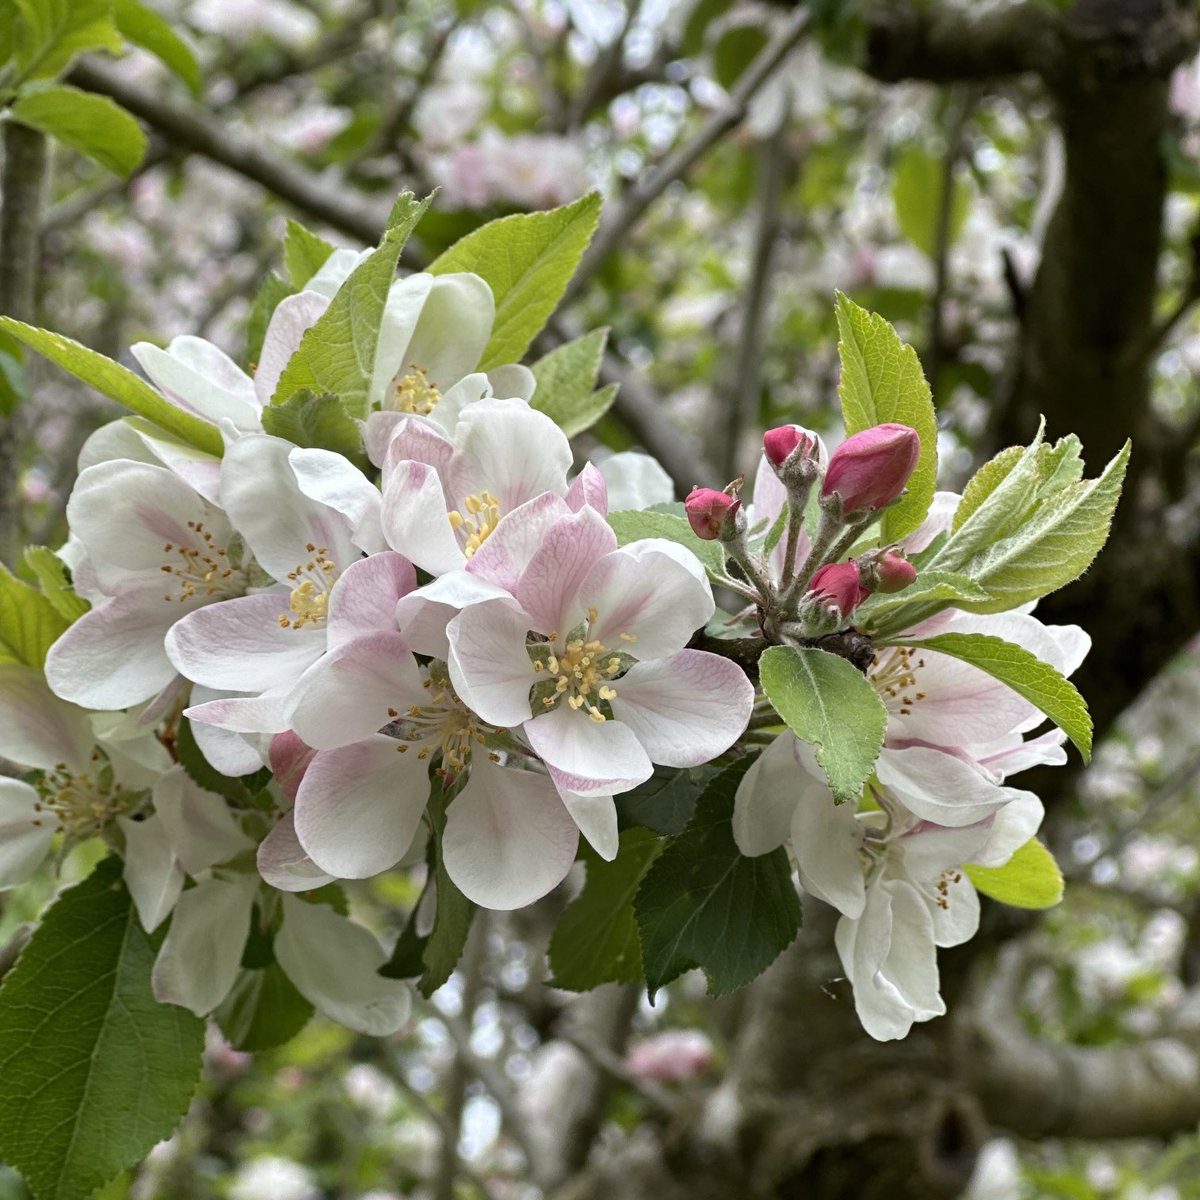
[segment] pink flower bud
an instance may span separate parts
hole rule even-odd
[[[877,580],[873,590],[886,594],[898,592],[907,587],[917,579],[916,568],[901,554],[893,550],[886,550],[875,561],[875,573]]]
[[[812,456],[815,452],[817,443],[815,437],[801,426],[790,424],[767,430],[763,436],[763,445],[766,456],[774,467],[781,467],[798,448],[804,456]]]
[[[304,774],[316,751],[305,743],[291,730],[274,735],[271,739],[268,748],[268,759],[270,767],[285,798],[293,804]]]
[[[917,463],[920,452],[919,436],[914,429],[901,424],[885,423],[863,430],[846,439],[832,454],[822,483],[822,496],[839,493],[844,512],[879,509],[897,498],[901,493]]]
[[[857,564],[852,561],[824,565],[813,574],[808,584],[808,593],[834,606],[841,616],[846,616],[870,595],[870,591],[862,585]]]
[[[740,507],[740,500],[735,496],[710,488],[694,488],[685,499],[685,510],[690,526],[697,536],[705,540],[716,540],[725,526],[733,520]]]

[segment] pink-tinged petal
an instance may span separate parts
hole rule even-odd
[[[175,854],[160,818],[153,815],[139,822],[123,816],[117,818],[125,840],[123,877],[136,907],[141,923],[147,932],[153,932],[170,913],[182,891],[185,875],[184,869]]]
[[[335,510],[346,517],[356,546],[370,555],[386,549],[380,522],[381,493],[360,470],[340,454],[317,448],[296,448],[289,453],[289,460],[300,491],[310,499]]]
[[[290,726],[307,744],[319,750],[329,750],[356,742],[381,729],[414,704],[425,704],[426,697],[418,667],[404,637],[396,631],[370,634],[345,643],[316,662],[294,688]]]
[[[523,907],[549,892],[564,878],[574,861],[579,830],[562,803],[552,782],[543,775],[494,765],[478,758],[473,762],[469,782],[449,806],[442,847],[446,869],[457,886],[470,899],[488,909],[509,910]]]
[[[320,870],[311,860],[300,844],[295,832],[293,815],[290,811],[283,814],[258,847],[257,864],[260,875],[268,884],[282,891],[301,892],[320,887],[332,881],[334,877]]]
[[[238,696],[221,698],[194,705],[183,711],[189,720],[242,734],[276,734],[289,728],[289,688],[259,696]]]
[[[403,462],[416,462],[431,467],[441,479],[446,477],[454,451],[454,444],[440,427],[423,418],[399,412],[390,426],[390,435],[382,457],[383,486],[385,490],[392,473]]]
[[[578,599],[580,590],[599,559],[605,562],[605,557],[615,546],[615,536],[603,517],[592,508],[585,509],[562,519],[549,528],[521,576],[514,595],[531,619],[530,628],[543,633],[556,632],[563,638],[587,617],[587,606]]]
[[[1064,765],[1068,757],[1064,747],[1066,735],[1061,729],[1053,728],[1036,738],[1021,741],[1020,735],[1012,735],[1010,740],[989,744],[985,747],[973,746],[968,748],[971,755],[983,767],[1001,781],[1009,776],[1038,765]]]
[[[223,797],[201,788],[178,766],[165,773],[153,789],[154,806],[166,837],[185,870],[192,875],[226,861],[255,844],[242,831]]]
[[[0,663],[0,756],[25,766],[49,771],[61,763],[80,770],[87,762],[95,740],[85,711],[60,699],[53,694],[39,671],[18,663]]]
[[[220,459],[166,434],[154,424],[139,417],[125,418],[130,429],[152,455],[154,460],[164,465],[206,500],[219,506]]]
[[[959,827],[970,825],[991,816],[1012,799],[1025,794],[996,784],[979,769],[956,757],[933,748],[914,746],[898,750],[885,747],[876,763],[876,773],[879,780],[901,804],[916,816],[942,826]]]
[[[420,591],[401,598],[396,604],[394,614],[394,623],[399,628],[413,652],[435,659],[446,660],[450,651],[445,631],[447,623],[457,614],[459,608],[430,601]]]
[[[472,372],[461,379],[447,390],[443,390],[441,396],[433,410],[426,419],[439,429],[449,434],[453,433],[462,410],[469,405],[495,395],[506,396],[512,393],[495,391],[490,380],[490,375],[482,372]],[[528,368],[518,368],[527,372]]]
[[[430,378],[444,390],[476,368],[491,335],[495,306],[491,289],[481,277],[472,273],[461,272],[442,274],[434,277],[404,355],[404,362],[416,362],[427,370]]]
[[[259,740],[255,736],[231,731],[204,722],[195,722],[192,726],[192,733],[199,749],[209,763],[224,775],[235,777],[254,773],[264,766],[263,754],[253,742]],[[228,698],[214,690],[195,685],[192,690],[191,698],[194,704],[200,704],[211,699],[223,699]]]
[[[388,407],[393,399],[393,380],[398,373],[402,376],[414,367],[428,369],[428,364],[415,360],[409,349],[418,322],[433,285],[434,277],[422,271],[393,282],[388,293],[380,323],[369,395],[370,407]],[[437,383],[437,377],[430,375],[430,382]]]
[[[605,475],[589,461],[569,485],[565,498],[570,510],[577,512],[587,505],[603,515],[609,511],[608,498],[608,487]]]
[[[341,576],[330,592],[327,626],[328,649],[332,650],[350,640],[368,634],[396,629],[396,605],[398,600],[416,588],[416,576],[412,563],[392,550],[372,555],[353,564]]]
[[[503,398],[518,398],[528,402],[536,391],[536,379],[530,369],[520,364],[511,363],[490,369],[486,375],[492,395]]]
[[[471,606],[453,619],[446,628],[449,650],[447,662],[452,683],[461,700],[486,722],[504,728],[517,726],[531,717],[530,690],[538,678],[526,648],[526,638],[530,625],[529,616],[502,600],[493,600]]]
[[[293,812],[298,840],[319,868],[339,878],[367,878],[393,866],[404,854],[416,834],[428,797],[428,778],[425,760],[418,759],[415,751],[398,752],[404,744],[378,734],[359,742],[317,754],[310,763],[300,787]]]
[[[329,304],[329,298],[311,290],[306,290],[279,301],[268,324],[254,377],[255,392],[261,406],[265,407],[270,403],[283,370],[299,346],[304,334],[324,312]]]
[[[597,465],[606,483],[607,507],[604,511],[642,510],[657,504],[669,504],[676,498],[673,481],[658,461],[650,455],[636,451],[622,451],[608,456]]]
[[[50,848],[55,832],[55,820],[39,811],[39,796],[33,787],[21,781],[0,776],[0,890],[15,887],[27,881],[41,864]]]
[[[324,652],[326,640],[321,624],[307,624],[298,628],[282,627],[278,617],[289,616],[287,592],[281,590],[230,599],[198,609],[174,623],[165,638],[166,653],[182,675],[211,688],[250,693],[271,690],[294,682]]]
[[[599,855],[606,861],[612,861],[616,856],[619,844],[619,834],[616,807],[611,795],[597,794],[584,795],[564,790],[559,793],[563,804],[579,830]]]
[[[388,447],[398,425],[409,418],[405,413],[382,411],[376,411],[369,414],[363,426],[364,434],[364,445],[368,458],[374,466],[382,468],[386,458]]]
[[[561,496],[547,491],[502,517],[496,527],[468,562],[468,572],[509,592],[514,591],[523,572],[552,526],[560,519],[570,515],[570,511]]]
[[[384,534],[391,547],[432,575],[440,575],[463,567],[467,562],[451,523],[440,478],[432,467],[415,461],[403,461],[390,473],[383,493],[382,524]]]
[[[581,606],[597,610],[598,622],[592,626],[589,634],[611,648],[620,648],[643,660],[665,657],[683,649],[697,628],[703,627],[716,609],[708,583],[697,577],[694,570],[654,540],[629,545],[598,560],[578,593]],[[621,634],[627,634],[635,640],[622,639]]]
[[[411,990],[404,981],[386,978],[378,973],[388,958],[372,933],[325,905],[314,905],[285,894],[282,900],[284,919],[273,946],[277,961],[302,995],[331,1020],[368,1036],[384,1037],[399,1031],[411,1012]]]
[[[177,674],[162,645],[169,626],[188,610],[185,605],[163,602],[163,594],[157,587],[125,591],[106,603],[85,613],[51,647],[45,664],[46,680],[57,695],[84,707],[99,709],[122,709],[145,701],[167,686]]]
[[[272,736],[269,746],[268,759],[271,771],[282,794],[289,803],[293,803],[303,776],[316,751],[291,730]]]
[[[585,712],[572,710],[563,702],[557,707],[524,723],[524,731],[530,745],[545,763],[559,789],[585,795],[618,794],[637,786],[653,775],[653,765],[632,730],[618,721],[593,721]]]
[[[145,341],[131,346],[130,351],[152,382],[177,406],[214,423],[228,418],[241,430],[261,429],[260,404],[256,399],[254,382],[219,348],[201,338],[185,335],[173,339],[165,351]]]
[[[209,1013],[225,998],[235,981],[250,928],[251,912],[257,885],[256,879],[240,878],[234,881],[211,878],[184,892],[176,903],[170,927],[153,967],[152,986],[155,997],[160,1003],[180,1004],[200,1017]]]
[[[743,855],[754,857],[766,854],[784,844],[790,835],[792,816],[804,795],[808,781],[798,766],[795,753],[796,739],[789,731],[775,738],[750,766],[736,790],[732,825],[735,842]]]
[[[682,650],[666,658],[637,663],[612,685],[617,697],[611,701],[614,718],[631,728],[653,762],[672,767],[696,766],[713,759],[733,745],[747,725],[754,702],[754,689],[741,668],[730,660],[700,650]]]

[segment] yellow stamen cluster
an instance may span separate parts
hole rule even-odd
[[[236,571],[229,565],[227,549],[218,545],[213,534],[202,522],[188,521],[187,526],[195,535],[198,544],[176,544],[169,541],[164,543],[162,552],[178,556],[181,562],[169,560],[160,567],[161,571],[179,580],[178,593],[164,593],[163,600],[183,603],[198,594],[209,597],[233,595],[241,589],[233,580]]]
[[[394,381],[395,411],[425,416],[429,414],[441,399],[441,394],[436,384],[428,379],[428,370],[411,362],[409,372]]]
[[[875,690],[885,701],[899,699],[901,704],[899,715],[910,715],[914,704],[925,698],[926,692],[916,690],[917,679],[916,671],[926,666],[924,659],[917,656],[913,648],[900,646],[889,649],[873,657],[868,677]]]
[[[543,707],[554,708],[560,698],[565,696],[567,704],[576,711],[585,710],[592,721],[602,722],[607,719],[596,701],[611,701],[618,694],[608,681],[622,671],[621,657],[609,651],[600,641],[584,636],[568,639],[562,649],[556,649],[559,640],[556,632],[547,638],[553,651],[543,660],[534,660],[535,672],[546,671],[554,683],[554,691],[542,700]],[[588,626],[595,624],[598,615],[593,607],[588,614]],[[632,635],[622,633],[621,640],[634,641]]]
[[[412,705],[402,714],[395,708],[388,708],[385,730],[398,739],[397,752],[405,753],[415,747],[417,759],[425,760],[435,753],[440,754],[441,764],[434,772],[443,777],[461,773],[469,763],[473,745],[484,745],[491,728],[465,707],[447,682],[426,678],[422,685],[431,692],[426,705]]]
[[[281,613],[277,619],[281,627],[296,629],[323,621],[327,615],[330,588],[336,580],[336,564],[327,558],[327,548],[308,543],[306,549],[314,557],[296,566],[286,577],[294,583],[289,598],[289,613]]]
[[[477,551],[499,522],[501,515],[499,501],[487,490],[477,494],[465,496],[463,506],[469,515],[465,516],[459,510],[451,510],[447,515],[453,529],[465,531],[466,539],[463,549],[464,555],[469,558]]]
[[[74,773],[63,763],[57,764],[53,770],[46,772],[37,787],[40,799],[35,803],[34,827],[51,826],[55,832],[82,839],[98,835],[118,816],[127,811],[136,803],[136,797],[124,791],[121,784],[113,782],[107,761],[99,750],[92,750],[91,769]]]

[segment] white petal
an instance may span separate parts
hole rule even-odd
[[[370,408],[388,407],[392,382],[398,372],[402,377],[415,361],[409,351],[409,345],[434,281],[429,273],[417,273],[392,283],[385,304],[379,329],[369,396]],[[428,368],[426,363],[420,362],[415,366]],[[437,377],[430,375],[431,382],[438,382]]]
[[[360,470],[340,454],[317,448],[296,448],[289,453],[289,460],[299,488],[308,497],[343,514],[349,522],[353,540],[365,552],[373,554],[386,548],[380,525],[380,492]]]
[[[526,638],[530,623],[529,616],[502,600],[491,600],[470,607],[453,619],[445,628],[449,646],[448,668],[455,689],[464,703],[488,723],[502,727],[513,727],[531,718],[530,690],[538,678],[526,648]]]
[[[224,798],[201,788],[177,765],[163,776],[153,790],[154,806],[170,844],[186,871],[193,875],[216,864],[224,862],[242,851],[253,847],[254,842],[242,832]]]
[[[52,815],[41,813],[35,806],[39,804],[38,793],[30,785],[18,780],[0,776],[0,890],[14,887],[28,880],[45,858],[54,836],[55,822]]]
[[[444,390],[475,369],[491,335],[495,309],[491,289],[481,277],[468,273],[449,273],[436,276],[420,309],[416,325],[405,351],[405,362],[414,362],[427,370],[431,380]]]
[[[198,337],[186,335],[174,338],[166,350],[145,342],[134,344],[129,350],[154,384],[174,403],[185,410],[214,423],[228,418],[241,430],[261,428],[260,405],[256,400],[253,381],[219,348]]]
[[[283,814],[259,846],[257,857],[258,872],[266,882],[279,890],[301,892],[320,887],[332,881],[334,877],[321,871],[311,860],[300,844],[295,832],[293,814],[290,810]]]
[[[182,891],[185,873],[172,848],[162,821],[158,816],[153,815],[140,822],[122,816],[117,819],[125,838],[124,879],[138,912],[140,921],[147,932],[153,932],[170,913]]]
[[[607,861],[611,861],[617,856],[619,836],[616,807],[611,795],[583,795],[564,790],[559,793],[563,804],[580,831],[600,856]]]
[[[192,727],[192,733],[197,745],[208,762],[224,775],[236,777],[253,773],[265,765],[263,755],[246,735],[226,730],[197,720]],[[192,691],[192,699],[195,704],[218,698],[218,693],[197,684]]]
[[[395,1033],[407,1019],[411,1009],[411,990],[404,981],[384,978],[378,972],[388,958],[373,935],[363,927],[341,916],[325,905],[313,905],[286,894],[282,897],[283,921],[274,943],[275,957],[299,992],[327,1017],[357,1032],[380,1037]]]
[[[1044,808],[1039,798],[1030,793],[1022,793],[1019,797],[999,811],[993,819],[988,837],[983,847],[964,860],[986,867],[1002,866],[1010,859],[1013,853],[1036,835],[1044,816]]]
[[[467,571],[510,592],[514,591],[523,572],[552,526],[560,519],[570,515],[570,510],[561,496],[548,491],[505,515],[468,563]]]
[[[596,464],[607,485],[609,511],[642,510],[657,504],[671,503],[675,497],[673,481],[656,459],[649,455],[638,451],[624,451],[610,455]]]
[[[184,715],[192,721],[243,734],[276,734],[288,729],[289,707],[288,698],[290,686],[286,691],[266,693],[261,696],[228,696],[194,705],[184,710]]]
[[[521,364],[509,363],[490,369],[486,376],[493,394],[498,397],[518,398],[529,402],[536,388],[536,380],[531,370]]]
[[[307,292],[314,292],[329,299],[333,297],[350,275],[371,253],[370,249],[359,251],[344,247],[338,247],[333,250],[319,269],[306,283],[303,290]]]
[[[87,762],[95,740],[85,711],[58,698],[51,691],[40,672],[20,663],[0,663],[0,755],[25,766],[49,770],[62,763],[81,770]]]
[[[942,826],[957,827],[970,825],[990,816],[1022,792],[996,785],[979,769],[950,754],[927,747],[911,747],[897,750],[885,747],[876,763],[876,773],[879,780],[908,810],[917,816]]]
[[[789,731],[775,738],[750,766],[740,781],[735,797],[732,825],[735,842],[743,855],[754,857],[768,853],[783,844],[789,838],[792,816],[801,797],[800,775],[794,753],[796,739]]]
[[[311,289],[283,298],[276,307],[268,324],[254,377],[255,392],[261,405],[265,407],[270,403],[283,370],[299,345],[304,333],[327,309],[330,299]]]
[[[421,568],[436,576],[464,567],[466,560],[450,522],[441,480],[434,468],[416,461],[401,461],[389,475],[383,495],[382,528],[389,545]]]
[[[416,577],[412,564],[402,556],[391,551],[373,554],[351,565],[340,577],[330,593],[327,627],[327,648],[331,651],[349,640],[368,634],[396,629],[395,613],[397,601],[416,587]]]
[[[628,727],[617,721],[594,722],[585,712],[572,710],[563,702],[557,707],[524,723],[524,731],[530,745],[546,764],[559,789],[585,795],[616,794],[633,788],[653,775],[653,766],[637,738]]]
[[[590,507],[563,518],[550,527],[522,573],[514,595],[531,619],[531,628],[543,633],[557,632],[562,638],[585,619],[588,607],[580,599],[580,591],[598,562],[607,562],[609,551],[615,547],[615,536],[603,517]],[[590,636],[603,638],[601,634],[594,633]]]

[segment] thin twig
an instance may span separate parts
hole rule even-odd
[[[643,0],[628,0],[621,28],[609,44],[598,51],[597,56],[582,84],[570,104],[566,119],[568,130],[573,131],[581,127],[604,93],[606,83],[620,71],[625,41],[641,10]]]

